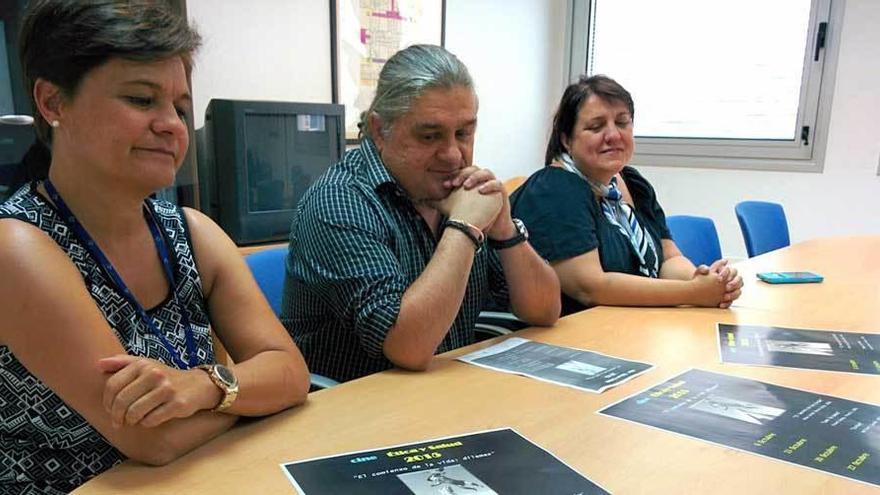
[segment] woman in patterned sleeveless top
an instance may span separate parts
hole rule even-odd
[[[0,324],[0,493],[64,493],[128,457],[148,464],[166,464],[230,428],[239,416],[267,415],[305,401],[309,374],[300,353],[264,299],[234,243],[202,213],[147,198],[156,191],[171,186],[189,145],[185,116],[191,114],[191,98],[187,82],[199,36],[184,19],[168,11],[164,1],[145,0],[72,2],[67,0],[32,0],[25,13],[20,45],[22,66],[33,98],[38,136],[52,151],[47,177],[25,186],[0,206],[0,294],[4,309]],[[228,367],[214,365],[211,327],[236,363]]]

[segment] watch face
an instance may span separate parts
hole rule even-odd
[[[229,386],[234,386],[237,380],[235,376],[230,369],[225,366],[221,365],[216,365],[214,369],[217,377],[222,381]]]
[[[529,234],[527,229],[525,225],[521,220],[517,218],[513,218],[512,220],[517,229],[518,232],[526,239],[528,239]]]

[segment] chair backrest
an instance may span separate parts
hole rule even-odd
[[[525,182],[527,178],[524,176],[515,176],[503,182],[503,185],[509,196],[511,194]]]
[[[286,259],[289,247],[281,246],[251,253],[245,256],[245,260],[250,268],[258,285],[275,313],[280,316],[286,268]],[[310,373],[311,391],[334,387],[339,382],[315,373]]]
[[[673,239],[684,256],[697,266],[702,264],[710,265],[722,257],[719,239],[714,222],[710,218],[697,216],[683,215],[673,215],[666,218],[668,226],[672,234]]]
[[[782,205],[776,203],[756,201],[742,201],[735,206],[735,211],[743,236],[748,255],[750,258],[770,251],[789,246],[790,240],[787,222]]]
[[[256,281],[276,315],[280,315],[285,274],[285,262],[288,252],[288,246],[281,246],[251,253],[245,256],[245,260],[250,268]]]

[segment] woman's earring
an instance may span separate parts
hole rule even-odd
[[[57,120],[53,120],[50,124],[52,128],[56,128],[60,127],[60,122]]]

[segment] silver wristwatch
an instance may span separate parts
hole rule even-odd
[[[527,240],[529,235],[525,225],[519,218],[512,218],[512,222],[516,230],[516,234],[509,239],[503,240],[497,240],[489,239],[489,245],[492,249],[501,250],[515,246]]]

